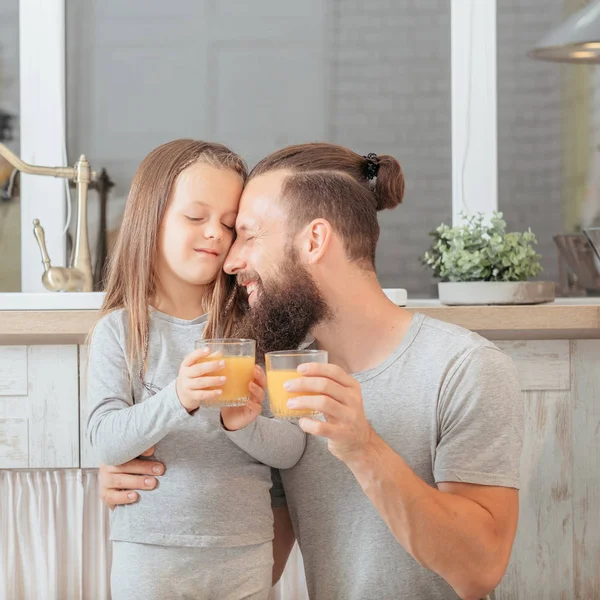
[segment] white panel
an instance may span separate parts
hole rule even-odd
[[[25,346],[0,346],[0,396],[10,396],[27,395],[27,350]]]
[[[100,465],[94,450],[89,443],[86,433],[87,422],[89,411],[91,407],[88,402],[86,394],[87,358],[87,346],[81,345],[79,348],[79,371],[80,407],[80,460],[81,468],[96,468]]]
[[[515,362],[520,375],[522,390],[570,390],[570,367],[569,340],[555,340],[541,341],[501,341],[495,342],[498,347],[512,357]]]
[[[44,166],[65,166],[65,19],[64,0],[20,0],[20,120],[21,158],[28,163]],[[32,220],[37,217],[44,228],[48,252],[54,265],[64,265],[66,244],[63,232],[66,217],[65,180],[46,176],[22,175],[21,180],[21,288],[23,292],[46,291],[41,282],[43,271],[39,249],[33,234]]]
[[[519,527],[508,570],[496,594],[496,600],[512,600],[530,598],[538,600],[572,598],[573,572],[572,435],[571,399],[569,393],[551,392],[545,393],[533,392],[524,395],[525,403],[524,442],[521,460],[521,481]]]
[[[574,510],[573,524],[574,544],[574,588],[576,592],[575,597],[583,600],[600,598],[600,418],[600,340],[578,340],[573,343],[573,450],[572,503]]]
[[[73,345],[63,346],[32,346],[28,348],[30,380],[29,399],[29,451],[31,468],[67,468],[79,466],[79,410],[78,387],[78,359],[77,346]]]
[[[0,419],[6,418],[7,419],[22,419],[27,420],[29,412],[28,409],[28,400],[26,396],[0,396]]]
[[[497,208],[497,97],[496,58],[496,0],[452,0],[451,9],[452,122],[452,137],[453,223],[459,223],[462,210],[471,213],[481,212],[488,215]]]
[[[0,419],[0,469],[19,468],[26,468],[29,466],[28,455],[28,428],[26,420],[18,419]]]

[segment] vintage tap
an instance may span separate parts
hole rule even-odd
[[[90,165],[85,156],[81,155],[73,167],[52,167],[36,166],[25,163],[4,145],[0,142],[0,155],[4,158],[19,171],[27,174],[44,175],[71,179],[76,183],[77,195],[77,216],[76,237],[71,256],[70,266],[52,266],[46,247],[44,231],[38,219],[33,220],[33,231],[40,249],[44,271],[42,275],[42,281],[45,288],[51,291],[82,291],[87,292],[93,290],[93,278],[88,238],[87,215],[87,196],[89,184],[96,178],[96,173],[91,170]]]

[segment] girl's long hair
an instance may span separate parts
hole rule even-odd
[[[221,169],[230,169],[238,173],[244,183],[248,174],[244,160],[224,145],[188,139],[178,139],[157,147],[144,158],[136,173],[131,186],[117,240],[107,267],[106,295],[98,318],[118,309],[125,308],[128,315],[128,354],[130,365],[137,364],[144,368],[146,345],[149,321],[149,304],[156,294],[157,284],[155,269],[159,230],[176,179],[181,172],[192,164],[199,162]],[[237,298],[235,278],[220,271],[215,281],[207,288],[203,301],[203,310],[209,315],[204,334],[206,338],[226,337],[231,334],[234,321],[241,315],[241,307]]]

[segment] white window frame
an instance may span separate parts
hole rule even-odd
[[[451,0],[451,20],[452,160],[452,206],[453,224],[460,223],[462,211],[471,214],[481,212],[487,217],[498,208],[497,125],[497,97],[496,0]]]
[[[19,6],[20,150],[21,158],[28,163],[45,166],[64,166],[66,161],[65,150],[66,121],[65,116],[66,75],[65,44],[65,0],[20,0]],[[51,177],[21,174],[20,182],[21,216],[21,291],[26,292],[41,292],[45,290],[41,282],[43,270],[40,252],[33,234],[32,219],[39,219],[44,229],[48,252],[53,265],[64,265],[66,256],[66,237],[63,233],[66,217],[66,191],[65,180]]]

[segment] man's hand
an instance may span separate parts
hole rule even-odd
[[[265,372],[260,366],[256,365],[254,369],[254,379],[249,385],[250,398],[245,406],[237,407],[222,407],[221,414],[223,424],[227,430],[232,431],[238,430],[244,428],[256,419],[262,413],[262,404],[265,399],[265,389],[267,384]]]
[[[99,469],[100,477],[100,492],[102,501],[112,510],[115,506],[134,503],[139,497],[138,493],[131,490],[150,490],[155,488],[158,482],[155,476],[164,474],[165,468],[161,462],[136,459],[122,465],[116,466],[109,466],[101,464]],[[153,455],[156,448],[152,447],[141,455],[145,457]]]
[[[289,400],[287,404],[290,409],[307,409],[323,413],[326,422],[308,418],[300,419],[299,426],[307,433],[328,438],[328,446],[333,455],[345,462],[367,450],[375,433],[365,416],[360,385],[357,381],[336,364],[308,363],[297,367],[302,377],[286,382],[285,387],[288,391],[316,394],[309,396],[300,396]]]

